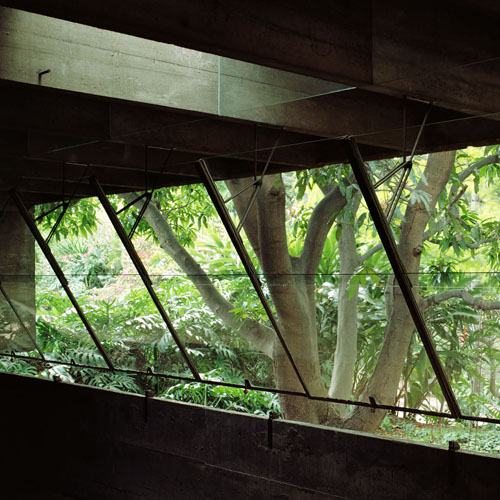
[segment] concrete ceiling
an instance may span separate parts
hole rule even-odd
[[[59,41],[56,55],[54,45],[42,45],[34,21],[23,31],[15,31],[7,22],[2,25],[4,63],[0,73],[0,133],[3,191],[16,187],[30,203],[61,199],[71,193],[78,197],[93,194],[85,178],[96,174],[108,192],[115,192],[199,181],[193,162],[202,157],[208,158],[216,178],[241,177],[260,172],[279,136],[269,171],[280,171],[314,167],[347,160],[338,138],[355,134],[365,159],[401,156],[403,148],[403,124],[405,119],[407,148],[411,147],[430,100],[434,103],[418,148],[419,153],[500,142],[500,89],[500,44],[495,36],[500,19],[500,8],[493,2],[422,2],[403,8],[401,2],[335,1],[300,2],[224,0],[215,1],[95,0],[14,0],[0,0],[0,4],[159,42],[164,42],[291,72],[266,74],[255,66],[231,66],[248,75],[232,85],[233,103],[250,84],[253,98],[271,89],[288,98],[265,105],[222,113],[217,104],[214,62],[207,54],[186,70],[169,69],[170,86],[185,90],[165,99],[165,91],[153,96],[157,58],[158,44],[146,47],[139,74],[135,68],[117,76],[107,59],[99,60],[107,42],[105,31],[100,39],[82,32],[79,51],[92,44],[95,52],[85,52],[86,67],[80,66],[74,38],[52,33]],[[328,91],[296,99],[291,97],[305,83]],[[328,92],[330,82],[357,87],[340,92]],[[118,86],[116,80],[142,85],[130,93],[130,84]],[[198,80],[204,84],[188,90],[188,83]],[[135,53],[122,66],[129,69]],[[37,77],[46,67],[52,73]],[[108,55],[119,54],[112,46]],[[153,90],[145,96],[149,82]]]

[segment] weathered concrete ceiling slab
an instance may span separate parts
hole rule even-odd
[[[208,158],[217,179],[248,176],[261,171],[279,137],[269,172],[301,169],[345,161],[345,153],[339,139],[301,133],[273,126],[256,125],[246,120],[223,119],[208,115],[59,91],[38,86],[0,82],[0,133],[2,186],[4,191],[13,187],[32,195],[30,201],[42,201],[74,190],[68,185],[81,181],[82,176],[98,175],[108,193],[144,188],[144,169],[148,170],[153,185],[164,186],[197,182],[198,178],[194,163],[201,157]],[[476,143],[500,141],[500,121],[477,118],[474,130],[469,131],[469,122],[462,114],[435,108],[423,135],[419,150],[440,150],[443,143],[452,147],[466,145],[472,136]],[[367,160],[401,155],[402,134],[397,122],[397,115],[385,117],[385,129],[378,132],[363,128],[362,116],[350,118],[345,110],[345,123],[352,132],[370,130],[359,138],[362,154]],[[413,102],[415,122],[419,113],[424,114],[426,107]],[[80,186],[75,192],[76,196],[89,195],[90,187]],[[408,130],[408,144],[412,141],[418,126],[413,124]],[[85,165],[88,172],[81,173]],[[61,165],[66,165],[64,174]]]
[[[500,112],[500,96],[497,86],[500,56],[496,35],[500,17],[500,8],[489,0],[460,2],[423,0],[412,4],[390,0],[372,2],[368,0],[303,2],[224,0],[209,2],[202,0],[158,2],[154,0],[128,0],[82,0],[75,2],[68,0],[0,0],[1,4],[144,38],[178,45],[324,79],[388,93],[435,101],[439,105],[467,112],[482,113]]]
[[[91,188],[81,176],[97,175],[107,192],[143,189],[145,168],[153,185],[163,186],[198,182],[194,161],[208,157],[216,179],[249,176],[261,171],[279,135],[269,172],[309,168],[347,160],[339,141],[344,135],[354,135],[366,160],[398,156],[403,152],[403,124],[405,119],[407,148],[411,148],[429,104],[418,99],[435,101],[416,153],[500,142],[500,97],[497,85],[500,68],[492,28],[500,9],[489,2],[452,4],[445,2],[437,6],[425,1],[417,8],[403,8],[390,0],[378,2],[268,2],[216,1],[166,2],[126,0],[119,2],[48,0],[41,2],[0,0],[0,4],[96,26],[84,26],[8,8],[0,7],[0,154],[3,196],[12,186],[23,192],[27,202],[49,201],[74,192],[77,197],[91,194]],[[207,54],[158,42],[172,42],[211,53]],[[242,58],[248,63],[212,54]]]

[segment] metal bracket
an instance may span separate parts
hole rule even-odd
[[[424,319],[413,292],[411,283],[398,250],[388,222],[385,217],[354,138],[348,137],[343,140],[346,151],[355,176],[391,265],[406,303],[435,373],[451,413],[456,418],[461,418],[461,412],[448,379],[436,351]]]
[[[394,214],[399,201],[403,191],[406,185],[412,166],[412,161],[410,160],[403,165],[404,170],[400,178],[397,186],[394,192],[388,205],[386,213],[386,217],[389,223],[390,223]]]
[[[198,161],[198,171],[203,182],[225,228],[239,256],[257,294],[269,319],[283,349],[306,395],[310,398],[310,394],[282,334],[263,291],[255,269],[237,229],[234,224],[221,196],[210,173],[207,163],[203,158]]]
[[[263,179],[266,174],[271,161],[275,151],[278,145],[282,135],[283,129],[280,129],[280,132],[272,148],[262,172],[259,178],[255,178],[253,181],[236,193],[223,201],[224,204],[226,204],[240,195],[248,189],[253,186],[254,190],[252,193],[246,209],[235,231],[239,234],[245,222],[255,201],[257,195],[260,187],[262,184]],[[256,171],[256,158],[254,158],[255,168]]]
[[[96,177],[90,177],[90,182],[94,188],[99,199],[115,230],[123,245],[130,257],[146,288],[157,309],[179,349],[191,372],[197,381],[201,381],[201,378],[193,362],[190,358],[179,337],[176,330],[154,289],[149,275],[143,263],[129,237],[125,231],[118,217]]]
[[[41,70],[37,71],[38,81],[38,85],[41,85],[42,83],[42,77],[47,74],[51,72],[50,68],[45,70]]]
[[[25,206],[20,196],[15,190],[11,190],[10,194],[26,224],[30,230],[53,270],[77,313],[107,365],[113,371],[114,367],[83,311],[79,305],[70,288],[63,272],[49,246],[43,237],[31,216]]]
[[[430,102],[422,123],[420,127],[411,152],[410,159],[406,161],[406,99],[405,102],[404,125],[403,163],[401,163],[373,185],[373,189],[377,189],[382,184],[391,178],[402,169],[404,170],[398,182],[396,189],[393,194],[387,208],[386,217],[389,223],[390,223],[394,215],[396,208],[406,184],[413,165],[413,160],[423,129],[424,128],[430,113],[432,106],[432,102]]]
[[[153,187],[148,193],[148,148],[146,145],[145,154],[145,192],[116,212],[117,216],[122,213],[142,199],[145,198],[146,200],[141,209],[128,235],[128,239],[132,239],[139,224],[153,197],[155,190]],[[159,173],[160,177],[168,165],[169,160],[174,148],[171,148],[165,160],[161,170]]]
[[[128,239],[132,239],[139,224],[148,206],[152,199],[154,193],[154,189],[148,193],[147,191],[142,194],[116,212],[116,216],[124,212],[132,206],[141,200],[146,198],[146,200],[140,210],[128,235]]]

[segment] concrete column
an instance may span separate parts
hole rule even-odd
[[[30,351],[34,349],[33,343],[17,318],[13,309],[18,313],[26,327],[34,338],[35,332],[36,311],[35,306],[35,243],[33,237],[21,216],[14,205],[9,201],[0,219],[0,279],[3,287],[13,307],[8,302],[0,292],[0,351]]]

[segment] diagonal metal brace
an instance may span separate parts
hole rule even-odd
[[[201,381],[201,378],[194,364],[181,341],[177,333],[175,328],[161,302],[154,289],[149,275],[143,263],[116,214],[99,182],[96,177],[90,177],[89,181],[92,185],[117,234],[130,257],[146,288],[157,309],[179,349],[191,372],[197,381]]]
[[[311,396],[296,364],[281,332],[278,324],[268,303],[263,291],[255,269],[251,260],[245,248],[242,240],[234,224],[212,177],[207,164],[203,158],[198,161],[198,169],[200,176],[234,246],[270,321],[276,333],[280,343],[307,397]]]
[[[406,168],[410,166],[411,160],[406,160],[401,163],[389,172],[383,177],[375,183],[373,184],[373,188],[376,189],[381,185],[391,178],[398,172],[402,169]]]
[[[386,214],[386,217],[390,224],[400,198],[405,187],[413,165],[413,161],[420,138],[429,116],[433,105],[430,101],[422,123],[416,136],[409,160],[406,160],[406,153],[403,159],[403,162],[396,167],[373,185],[373,188],[376,189],[402,169],[404,170],[398,182],[396,189],[393,194],[389,203]],[[406,113],[405,116],[405,123],[404,127],[405,132],[403,149],[406,150]]]
[[[130,231],[127,237],[131,240],[141,220],[152,199],[153,193],[153,191],[150,191],[150,192],[146,194],[144,203],[135,220],[133,226]]]
[[[63,208],[58,217],[45,241],[48,244],[56,232],[60,224],[70,205],[70,203],[65,201],[62,205]]]
[[[385,217],[371,182],[356,142],[352,136],[343,140],[344,145],[353,171],[370,213],[395,275],[408,308],[437,378],[451,413],[456,418],[461,418],[461,411],[433,343],[423,316],[412,289],[412,284],[408,277],[405,267],[401,258],[389,225]]]
[[[60,203],[54,207],[44,212],[37,217],[36,217],[35,221],[38,222],[48,215],[52,213],[58,209],[64,206],[65,202],[62,202]]]
[[[254,186],[254,189],[251,195],[247,206],[236,229],[237,233],[240,232],[251,210],[257,196],[260,187],[261,187],[263,179],[266,174],[271,161],[277,147],[281,138],[283,128],[281,128],[278,136],[272,148],[265,165],[259,178],[255,178],[253,181],[236,193],[222,202],[226,204],[235,198],[240,195],[248,189]]]
[[[63,272],[49,246],[43,237],[31,216],[25,206],[20,196],[15,190],[11,190],[10,194],[20,213],[23,218],[57,277],[60,283],[89,334],[101,355],[104,359],[109,369],[114,370],[114,367],[88,320],[69,287],[67,280]]]
[[[129,209],[130,207],[135,205],[136,203],[147,196],[148,194],[149,193],[145,192],[143,193],[134,199],[134,200],[127,204],[116,212],[117,216],[118,215],[122,213]]]
[[[390,223],[394,214],[399,201],[401,197],[403,191],[406,186],[407,181],[411,171],[412,165],[411,159],[405,167],[404,166],[404,170],[399,180],[397,187],[392,196],[387,209],[386,216],[388,222]]]

